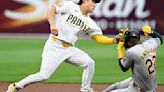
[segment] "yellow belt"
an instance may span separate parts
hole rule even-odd
[[[54,37],[52,37],[52,39],[54,42],[58,42],[56,41],[59,40],[61,43],[63,47],[68,47],[73,46],[73,45],[67,42],[60,40]]]

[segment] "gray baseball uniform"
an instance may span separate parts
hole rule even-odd
[[[46,43],[42,54],[42,62],[40,71],[38,73],[31,75],[30,75],[24,79],[16,83],[16,86],[23,88],[25,85],[36,82],[44,80],[49,78],[56,69],[62,62],[66,60],[68,62],[79,67],[81,67],[84,69],[82,77],[82,82],[81,91],[91,89],[90,86],[91,82],[94,72],[94,61],[86,53],[79,49],[73,46],[79,37],[80,36],[85,34],[89,34],[89,36],[96,35],[94,34],[98,34],[102,35],[102,31],[100,29],[92,19],[88,16],[84,16],[81,11],[79,5],[76,4],[70,1],[66,1],[62,3],[64,4],[58,6],[54,5],[54,7],[56,7],[57,14],[56,15],[56,20],[54,20],[57,26],[58,30],[58,36],[54,36],[53,34],[50,34],[49,38]],[[67,47],[69,46],[65,47],[66,46],[62,43],[71,44],[71,46]]]
[[[155,90],[157,86],[156,79],[155,61],[156,55],[156,51],[159,46],[160,46],[160,42],[159,38],[152,38],[148,40],[147,40],[141,44],[136,45],[127,50],[125,57],[121,60],[122,65],[126,68],[131,68],[132,70],[132,77],[120,82],[118,82],[107,88],[104,92],[137,92],[143,90],[141,91],[150,92],[156,91]]]

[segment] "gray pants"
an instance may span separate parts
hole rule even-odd
[[[136,85],[135,87],[132,77],[129,78],[124,80],[120,82],[115,83],[113,84],[103,91],[104,92],[143,92],[141,91],[140,90]],[[156,92],[154,91],[145,91],[148,92]]]

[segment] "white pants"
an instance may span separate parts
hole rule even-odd
[[[93,60],[86,53],[79,49],[75,47],[64,47],[60,44],[55,42],[50,39],[46,42],[42,55],[42,60],[40,70],[38,73],[34,74],[28,76],[22,80],[16,83],[16,87],[17,86],[21,88],[22,88],[27,85],[33,83],[48,79],[52,74],[59,66],[63,61],[65,61],[76,66],[83,68],[82,83],[81,87],[81,91],[84,90],[90,89],[90,86],[91,82],[94,72],[94,64],[95,64]]]

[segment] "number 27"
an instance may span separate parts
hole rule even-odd
[[[146,64],[149,74],[150,74],[154,73],[155,69],[155,57],[154,55],[152,59],[148,59],[146,60]]]

